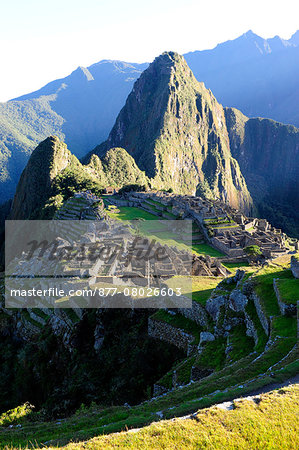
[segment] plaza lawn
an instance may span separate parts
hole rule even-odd
[[[111,218],[125,221],[126,220],[134,220],[138,219],[153,220],[157,220],[161,218],[141,209],[134,207],[119,207],[119,213],[115,213],[107,211],[108,214]]]
[[[192,244],[192,249],[194,253],[204,255],[208,255],[212,257],[224,257],[225,255],[219,251],[207,244],[198,244],[194,243],[196,244]]]
[[[148,238],[155,239],[160,242],[169,246],[175,246],[183,250],[192,250],[194,254],[203,255],[209,255],[213,257],[224,257],[223,253],[220,252],[207,244],[192,244],[192,247],[186,243],[178,238],[176,233],[170,230],[166,221],[161,218],[141,209],[134,207],[119,207],[119,212],[115,213],[111,211],[107,211],[107,213],[111,218],[124,221],[141,219],[138,225],[140,233],[147,236]]]

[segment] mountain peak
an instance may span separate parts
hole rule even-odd
[[[182,56],[176,52],[172,51],[164,51],[162,54],[157,57],[156,57],[154,61],[160,61],[165,62],[168,60],[174,62],[180,61],[180,60],[184,59],[183,56]]]
[[[151,178],[152,187],[159,189],[173,188],[176,192],[194,194],[198,191],[203,195],[221,199],[238,208],[249,211],[251,200],[237,162],[231,158],[223,108],[217,102],[212,93],[196,80],[184,58],[175,52],[164,52],[154,60],[135,83],[125,105],[119,114],[106,142],[94,150],[101,157],[112,148],[120,147],[126,150],[134,159],[140,169],[145,171],[146,175]]]
[[[291,37],[289,40],[289,42],[290,42],[295,45],[298,46],[299,46],[299,30],[297,30]]]
[[[32,153],[26,166],[20,178],[14,198],[10,215],[10,219],[14,220],[18,220],[26,218],[30,218],[35,209],[39,207],[47,197],[50,190],[53,179],[70,163],[72,159],[76,159],[70,152],[67,147],[58,137],[53,135],[41,142]]]
[[[162,54],[155,58],[153,62],[149,65],[148,69],[143,72],[152,75],[153,72],[159,73],[158,72],[162,75],[167,73],[171,73],[172,68],[177,67],[183,65],[190,71],[184,58],[184,57],[173,51],[166,51],[162,53]]]
[[[252,37],[256,37],[257,36],[251,29],[249,30],[242,35],[245,36],[248,38]]]

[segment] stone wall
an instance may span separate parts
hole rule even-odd
[[[110,201],[112,205],[113,204],[117,206],[125,206],[125,207],[129,206],[129,202],[127,200],[112,198],[114,199],[109,199],[108,197],[109,203]]]
[[[179,310],[180,314],[181,314],[188,319],[192,320],[193,321],[199,325],[204,327],[208,325],[207,313],[203,307],[198,303],[193,300],[192,303],[192,307],[190,308],[183,308]]]
[[[230,248],[219,240],[219,239],[214,237],[211,239],[211,243],[215,248],[231,257],[238,257],[243,255],[243,249],[239,247],[240,248]]]
[[[253,292],[252,295],[252,299],[253,299],[256,310],[262,326],[267,336],[271,335],[270,334],[270,323],[268,319],[264,313],[261,305],[261,301],[255,292]]]
[[[293,256],[291,258],[291,269],[292,273],[295,278],[299,278],[299,257]]]
[[[246,311],[244,311],[245,319],[245,323],[247,331],[246,332],[247,336],[253,337],[255,344],[256,346],[258,342],[258,336],[257,331],[254,325],[254,323]]]
[[[148,323],[148,335],[153,338],[168,342],[168,343],[172,344],[188,353],[188,349],[190,349],[190,345],[193,340],[194,342],[194,336],[190,334],[179,328],[173,326],[165,322],[160,321],[149,318]]]

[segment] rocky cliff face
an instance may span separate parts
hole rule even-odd
[[[235,109],[230,108],[226,108],[225,112],[227,125],[231,144],[231,150],[232,154],[238,161],[248,184],[250,191],[255,192],[256,190],[259,178],[266,186],[266,190],[255,194],[264,197],[267,193],[282,201],[286,199],[296,205],[299,201],[299,129],[290,125],[285,125],[272,120],[259,118],[249,119]]]
[[[16,220],[27,219],[31,217],[32,213],[50,197],[52,183],[56,176],[65,169],[74,157],[68,149],[66,145],[55,136],[51,136],[39,144],[32,154],[27,165],[22,174],[19,181],[14,198],[10,215],[10,220]]]
[[[296,210],[299,203],[299,129],[291,125],[285,125],[272,120],[259,118],[249,119],[237,110],[232,108],[225,108],[226,123],[229,134],[231,153],[238,162],[246,181],[247,185],[256,205],[265,202],[272,205],[276,210],[278,205],[282,205],[282,213],[296,220]]]
[[[173,188],[176,192],[194,194],[197,190],[211,197],[217,197],[235,207],[248,211],[251,206],[251,199],[237,162],[231,155],[223,108],[205,87],[195,79],[184,58],[173,52],[161,54],[143,73],[136,82],[106,142],[95,149],[95,154],[102,155],[111,147],[123,147],[132,155],[138,165],[152,180],[153,188]]]

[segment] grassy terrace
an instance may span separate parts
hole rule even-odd
[[[224,367],[226,360],[226,356],[225,352],[226,346],[226,338],[220,337],[214,340],[216,341],[207,342],[204,344],[204,348],[201,354],[197,356],[194,366],[204,369],[220,370]]]
[[[276,280],[277,287],[279,291],[282,301],[286,303],[292,304],[296,304],[299,299],[299,279],[278,279],[280,280]]]
[[[269,361],[261,360],[258,365],[252,361],[254,357],[250,356],[199,382],[196,382],[181,389],[172,391],[167,395],[131,408],[121,407],[111,407],[104,409],[93,406],[69,418],[60,421],[37,423],[23,422],[22,428],[12,429],[5,427],[0,429],[0,436],[1,448],[5,448],[6,445],[16,447],[24,447],[30,443],[35,446],[46,443],[46,446],[62,445],[72,441],[81,441],[92,437],[110,433],[149,424],[158,420],[157,412],[162,412],[165,418],[169,418],[193,412],[200,408],[207,407],[218,402],[225,401],[239,396],[272,382],[284,380],[298,372],[299,363],[291,360],[283,369],[272,370],[272,377],[267,373],[252,381],[253,372],[263,373],[264,368],[269,366]],[[22,423],[21,419],[12,423]],[[292,424],[294,419],[294,415],[292,410]],[[104,435],[101,439],[109,439]],[[248,380],[246,385],[243,380]],[[241,380],[239,374],[243,374]],[[244,368],[238,369],[241,365]]]
[[[232,330],[233,356],[240,359],[224,366],[225,358],[225,339],[221,338],[206,344],[205,350],[199,357],[196,364],[193,356],[183,361],[175,368],[177,372],[177,381],[181,383],[187,383],[190,376],[191,368],[194,363],[199,367],[217,369],[212,375],[179,389],[172,390],[167,395],[130,408],[120,407],[114,407],[102,408],[93,406],[67,419],[52,423],[36,423],[24,422],[21,428],[10,429],[5,426],[0,429],[0,439],[1,445],[24,446],[31,442],[38,444],[47,443],[56,444],[65,444],[71,440],[84,440],[91,437],[122,430],[126,428],[146,425],[158,419],[157,413],[162,411],[165,418],[186,414],[215,403],[237,397],[259,387],[274,381],[281,381],[299,372],[298,355],[295,347],[296,341],[296,322],[294,318],[276,317],[273,322],[271,339],[275,339],[265,353],[253,352],[246,356],[242,354],[240,347],[240,339],[248,339],[244,335],[244,330]],[[188,331],[198,339],[200,330],[197,325],[180,315],[173,316],[160,309],[154,316],[156,320],[161,320]],[[259,339],[259,352],[264,348],[265,340],[261,346],[264,334],[262,328],[258,331]],[[248,310],[258,329],[259,322],[255,311]],[[163,380],[171,386],[172,380],[172,373],[168,373]],[[246,341],[247,351],[251,351],[253,344]],[[10,423],[22,423],[23,418],[16,418]]]
[[[291,337],[289,336],[296,338],[297,330],[297,319],[294,317],[278,316],[280,317],[273,318],[272,323],[271,336],[275,337],[279,336],[280,337]]]
[[[233,328],[230,334],[229,342],[232,346],[232,350],[229,354],[230,361],[236,361],[244,357],[249,353],[253,352],[255,344],[253,338],[246,335],[246,328],[244,324],[240,324]]]
[[[142,209],[134,207],[118,207],[119,212],[115,213],[111,211],[106,211],[111,218],[124,221],[141,219],[139,227],[141,233],[146,235],[149,238],[153,238],[160,241],[169,246],[175,246],[182,249],[190,250],[190,246],[178,239],[175,233],[173,233],[165,227],[165,231],[161,231],[163,219]],[[192,250],[195,254],[202,255],[209,255],[213,257],[222,257],[225,255],[207,244],[200,244],[194,243],[192,246]],[[177,217],[173,215],[169,219],[174,219]],[[154,219],[158,224],[152,223]]]
[[[176,372],[177,382],[182,385],[189,383],[191,375],[191,370],[196,360],[196,356],[191,356],[181,361],[176,365],[165,375],[159,380],[157,384],[164,387],[168,389],[172,389],[173,383],[174,371]]]
[[[258,295],[262,302],[262,307],[267,317],[274,316],[281,314],[280,312],[275,292],[273,286],[273,278],[288,279],[293,278],[291,271],[280,266],[274,265],[269,265],[258,272],[253,276],[253,280],[256,284],[255,289],[256,294]]]

